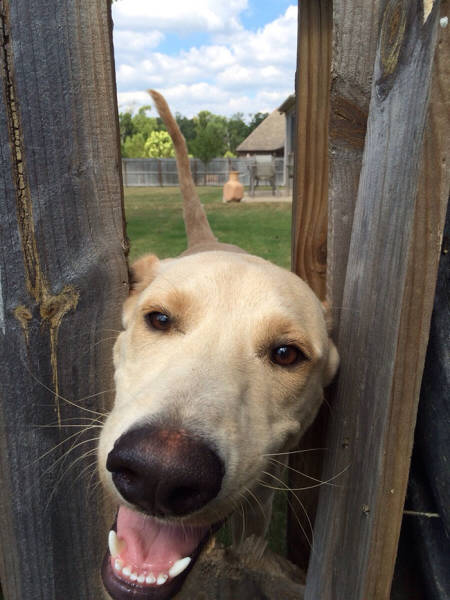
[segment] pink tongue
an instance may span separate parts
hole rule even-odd
[[[131,510],[121,505],[118,512],[117,523],[117,534],[119,538],[125,541],[126,545],[120,556],[123,561],[135,567],[152,568],[157,571],[164,571],[180,558],[191,556],[206,533],[208,527],[187,527],[182,525],[162,523],[153,518]]]

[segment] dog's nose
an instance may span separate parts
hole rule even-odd
[[[214,450],[201,440],[181,429],[172,429],[154,425],[146,425],[128,431],[117,440],[107,459],[107,468],[112,474],[113,482],[124,499],[151,514],[158,516],[180,516],[189,514],[201,508],[218,495],[221,486],[224,472],[223,463]]]

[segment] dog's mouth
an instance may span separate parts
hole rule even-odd
[[[178,592],[206,543],[219,526],[192,527],[178,522],[162,522],[151,516],[133,511],[124,506],[120,506],[115,523],[109,533],[108,548],[102,565],[102,577],[105,588],[114,600],[168,600]]]

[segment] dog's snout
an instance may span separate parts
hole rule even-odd
[[[111,472],[114,484],[124,499],[148,513],[159,516],[180,516],[189,514],[200,509],[217,496],[221,487],[224,471],[223,463],[215,451],[203,441],[182,430],[152,425],[147,425],[142,427],[128,431],[117,440],[107,459],[107,469]]]

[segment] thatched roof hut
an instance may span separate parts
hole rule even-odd
[[[284,113],[280,113],[279,109],[275,109],[269,116],[256,127],[248,137],[237,147],[236,151],[237,155],[244,155],[271,154],[275,156],[283,156],[285,143],[285,122],[286,118]]]

